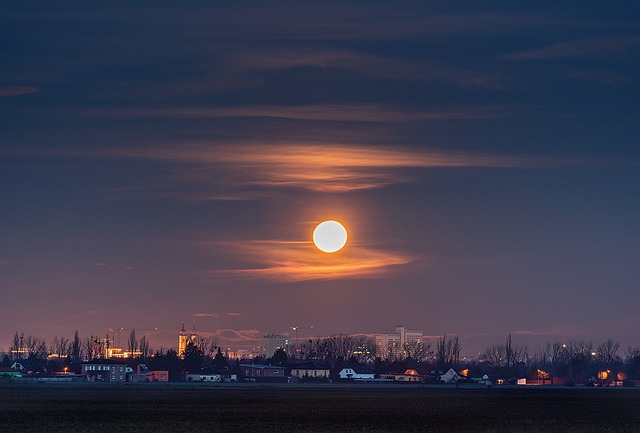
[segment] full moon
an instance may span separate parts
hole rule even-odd
[[[316,227],[313,233],[313,241],[317,248],[324,252],[331,253],[335,252],[343,248],[347,240],[347,231],[338,221],[329,220],[321,223]]]

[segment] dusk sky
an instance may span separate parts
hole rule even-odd
[[[104,335],[109,328],[135,328],[139,336],[146,334],[153,348],[175,346],[182,321],[230,347],[255,344],[267,332],[293,335],[290,326],[314,327],[300,330],[300,337],[393,332],[397,325],[420,329],[428,336],[458,335],[465,355],[477,353],[513,334],[514,342],[535,348],[544,342],[615,339],[625,346],[640,344],[640,3],[589,1],[284,1],[280,2],[152,1],[66,2],[4,0],[0,5],[0,346],[7,351],[15,330],[42,337]],[[350,236],[344,249],[332,254],[319,251],[311,241],[315,225],[329,218],[343,222]]]

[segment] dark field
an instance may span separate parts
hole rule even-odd
[[[620,432],[640,432],[640,389],[499,389],[454,389],[405,387],[385,388],[331,386],[311,387],[269,386],[225,386],[46,384],[1,384],[0,389],[0,432],[292,432]]]

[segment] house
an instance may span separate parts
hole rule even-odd
[[[169,382],[169,372],[164,370],[156,370],[152,371],[147,371],[146,373],[147,381],[150,382]]]
[[[186,375],[186,382],[195,382],[199,381],[204,382],[222,382],[222,374],[216,374],[212,373],[208,374],[204,373],[190,373]]]
[[[310,379],[325,380],[329,380],[330,376],[330,369],[318,364],[311,362],[308,362],[296,365],[291,367],[291,376],[300,379]]]
[[[401,382],[423,382],[423,378],[418,372],[418,371],[412,368],[407,368],[404,373],[392,372],[379,375],[383,379],[390,379],[394,381]]]
[[[356,380],[365,380],[374,379],[374,374],[372,370],[368,367],[364,365],[353,365],[355,366],[346,367],[340,370],[339,375],[339,379]]]
[[[18,370],[22,373],[20,374],[26,374],[31,372],[34,370],[31,362],[27,360],[21,359],[14,361],[14,363],[10,366],[11,369]]]
[[[100,359],[87,362],[82,364],[82,374],[86,375],[89,382],[126,382],[127,378],[126,374],[127,370],[127,365],[123,362],[106,359]]]
[[[16,377],[20,375],[21,371],[17,369],[11,368],[0,368],[0,377]]]
[[[446,373],[442,374],[439,376],[439,380],[444,383],[454,383],[463,378],[452,368],[450,368]]]
[[[240,376],[250,381],[261,382],[282,382],[286,381],[285,368],[283,367],[272,366],[260,364],[240,364],[239,366]]]

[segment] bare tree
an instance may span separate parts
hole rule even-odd
[[[133,355],[138,349],[139,343],[136,337],[136,334],[135,329],[131,329],[129,337],[127,341],[128,349],[129,354]]]
[[[609,339],[599,345],[596,352],[598,362],[602,364],[604,367],[608,367],[617,362],[620,362],[621,360],[617,353],[620,347],[620,343]]]
[[[71,358],[72,362],[78,362],[81,360],[82,356],[82,344],[77,330],[75,330],[73,341],[72,340],[70,350]]]
[[[562,347],[566,349],[568,358],[568,370],[569,380],[576,382],[582,382],[587,378],[590,372],[589,370],[593,363],[593,343],[588,341],[572,341]]]
[[[218,346],[218,341],[214,336],[210,336],[205,338],[201,338],[199,344],[201,350],[206,358],[211,358],[212,360],[216,353]]]
[[[34,336],[28,336],[24,341],[24,347],[27,352],[28,358],[47,359],[47,348],[46,344],[44,340]]]
[[[406,358],[418,362],[424,361],[427,357],[430,346],[423,343],[425,342],[414,340],[405,344],[404,351]]]
[[[373,341],[369,337],[362,335],[352,337],[353,348],[351,354],[351,358],[355,359],[358,363],[365,363],[369,362],[374,359]]]
[[[91,360],[103,357],[103,350],[102,345],[100,341],[97,337],[91,336],[85,339],[84,344],[83,351],[87,360]]]
[[[50,349],[52,354],[57,356],[58,359],[70,357],[71,347],[69,339],[62,336],[58,338],[56,335],[53,339],[50,345]]]
[[[146,335],[142,335],[144,336],[140,339],[139,345],[140,355],[144,361],[147,359],[151,353],[151,351],[149,343],[146,337]]]
[[[16,360],[21,359],[25,357],[24,344],[24,332],[19,333],[15,331],[10,347],[11,360]]]
[[[505,351],[506,365],[509,369],[517,366],[521,364],[527,364],[529,360],[528,349],[526,345],[516,345],[512,343],[512,339],[511,334],[509,334],[506,341],[505,346]]]
[[[495,369],[500,368],[506,366],[506,362],[505,347],[502,345],[494,345],[487,348],[485,352],[485,356],[486,362],[488,366]]]
[[[437,345],[436,364],[441,367],[450,366],[457,366],[459,363],[461,347],[457,336],[452,338],[451,337],[447,338],[445,333],[439,340]]]

